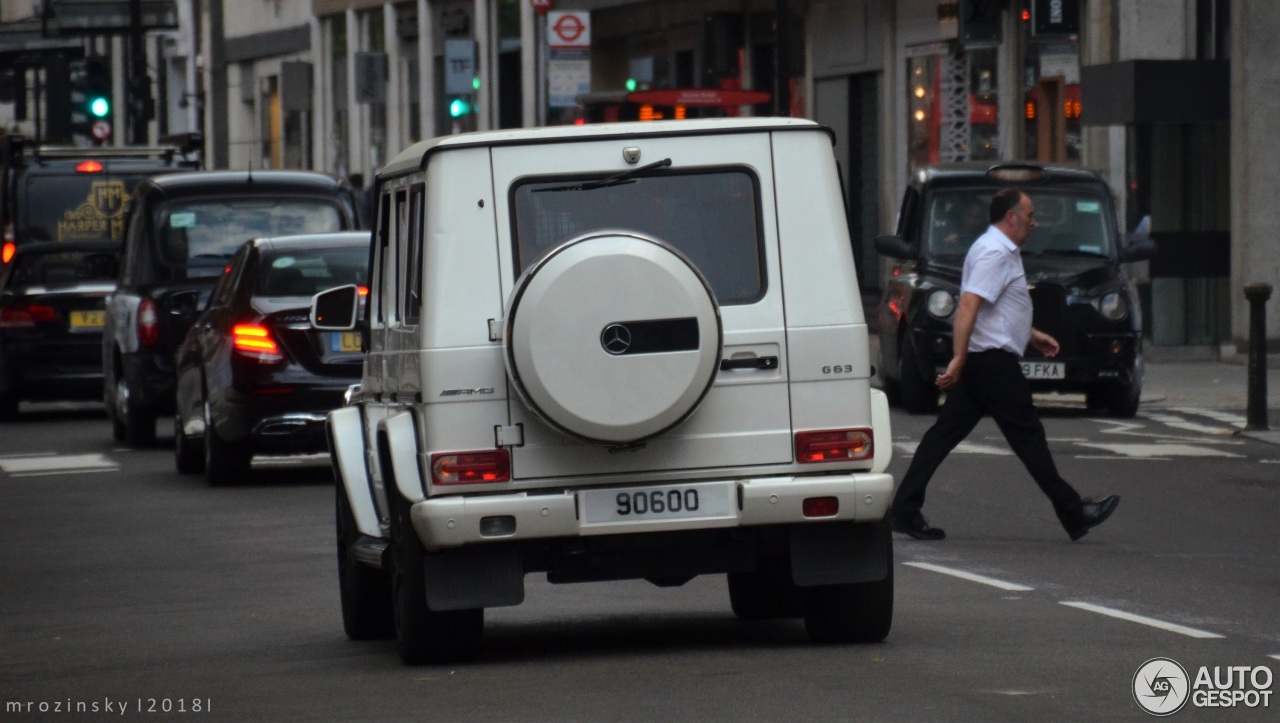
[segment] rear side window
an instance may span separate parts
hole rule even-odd
[[[159,249],[162,260],[169,265],[189,268],[188,276],[217,275],[242,243],[253,237],[342,231],[342,218],[337,204],[317,199],[267,199],[255,197],[178,202],[167,205],[161,216],[159,232]]]
[[[605,229],[637,231],[670,244],[686,255],[707,279],[720,304],[745,304],[762,298],[766,285],[757,178],[748,170],[728,169],[690,173],[671,173],[630,179],[616,185],[584,189],[577,186],[598,177],[539,179],[522,182],[513,188],[514,228],[518,272],[522,272],[541,256],[564,241],[587,232]]]
[[[340,286],[365,283],[369,255],[366,247],[311,249],[286,252],[264,257],[260,265],[255,294],[261,296],[311,296],[322,291]]]

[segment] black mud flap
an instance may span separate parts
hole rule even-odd
[[[804,587],[880,581],[887,576],[891,537],[889,527],[885,522],[871,523],[835,522],[837,523],[795,525],[790,528],[790,543],[792,576],[796,585]]]
[[[523,569],[521,557],[516,546],[499,544],[463,548],[425,555],[424,568],[427,604],[432,611],[447,611],[520,605],[524,600]]]

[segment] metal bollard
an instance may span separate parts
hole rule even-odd
[[[1273,289],[1271,285],[1266,283],[1251,283],[1244,286],[1244,294],[1250,305],[1250,323],[1248,369],[1246,427],[1247,431],[1268,431],[1267,384],[1267,358],[1265,312],[1265,302],[1270,298]]]

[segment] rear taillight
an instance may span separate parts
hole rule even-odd
[[[158,310],[154,301],[149,298],[145,298],[140,301],[137,313],[137,335],[140,346],[153,347],[158,341],[160,334]]]
[[[57,313],[54,308],[40,304],[18,304],[0,309],[0,328],[32,328],[38,323],[52,322],[57,320]]]
[[[873,455],[873,434],[871,429],[859,428],[855,429],[808,431],[795,433],[796,460],[801,463],[815,463],[871,459]]]
[[[435,484],[443,485],[504,482],[510,480],[510,461],[508,452],[504,450],[486,450],[484,451],[437,453],[431,456],[432,479]]]
[[[259,324],[235,324],[232,331],[232,346],[241,355],[266,363],[282,361],[283,357],[278,345],[267,328]]]
[[[6,226],[5,231],[5,240],[0,248],[0,262],[6,264],[10,262],[16,253],[16,243],[11,240],[12,234],[12,226]]]

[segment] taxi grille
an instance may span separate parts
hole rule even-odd
[[[1030,291],[1033,308],[1033,327],[1055,338],[1061,346],[1060,356],[1069,356],[1075,353],[1075,339],[1067,307],[1067,291],[1062,285],[1054,284],[1038,283]]]

